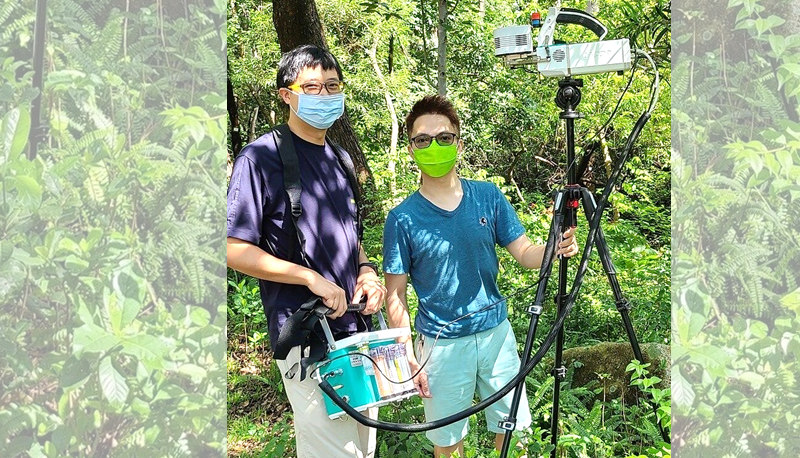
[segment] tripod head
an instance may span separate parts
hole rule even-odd
[[[581,97],[581,92],[579,88],[583,86],[583,79],[575,79],[570,77],[566,77],[558,82],[559,88],[555,99],[556,105],[565,111],[559,116],[563,119],[570,119],[583,118],[582,114],[573,109],[580,103]]]
[[[575,119],[584,118],[583,114],[575,110],[581,99],[581,93],[580,89],[583,85],[582,79],[576,79],[568,76],[558,82],[559,87],[555,99],[556,105],[564,110],[559,114],[560,118],[565,120],[566,124],[567,148],[567,175],[568,185],[573,185],[577,184],[577,180],[576,167],[574,167],[575,150],[574,124]]]

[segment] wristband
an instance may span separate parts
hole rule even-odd
[[[359,272],[363,267],[367,267],[372,268],[376,275],[378,275],[378,265],[372,262],[364,262],[359,264],[358,268]]]

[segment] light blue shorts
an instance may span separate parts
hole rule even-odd
[[[427,422],[446,417],[466,409],[472,405],[475,393],[482,399],[494,394],[518,373],[520,364],[516,341],[509,321],[505,320],[496,327],[473,335],[452,339],[439,339],[425,368],[428,378],[432,398],[422,398]],[[468,418],[449,425],[429,431],[425,434],[436,446],[445,447],[452,446],[464,438],[468,431]],[[510,409],[514,390],[484,410],[489,432],[506,432],[498,427],[498,422],[505,419]],[[516,431],[530,427],[531,419],[527,396],[523,394],[517,414]],[[419,336],[415,346],[416,359],[422,364],[433,345],[433,337]]]

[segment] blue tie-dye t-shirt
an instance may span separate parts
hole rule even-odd
[[[470,335],[495,327],[507,317],[506,303],[500,293],[496,281],[499,268],[495,245],[506,246],[524,234],[525,230],[507,199],[493,183],[461,179],[463,196],[459,206],[453,211],[443,210],[426,199],[417,191],[389,212],[384,230],[383,269],[388,274],[408,274],[419,299],[419,305],[415,320],[415,327],[418,332],[434,338],[444,326],[441,338],[452,338]],[[452,324],[446,325],[461,316],[480,309],[495,302],[495,306]]]

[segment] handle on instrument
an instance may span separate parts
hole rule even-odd
[[[366,307],[366,301],[356,304],[348,304],[347,308],[347,312],[359,312],[363,311]],[[388,326],[383,315],[380,310],[377,312],[379,324],[380,329],[384,330],[388,329]],[[319,308],[315,309],[319,312],[322,312],[325,316],[329,315],[332,311],[332,310],[320,304]],[[327,326],[327,322],[325,322],[323,327]],[[329,337],[329,341],[332,342],[332,338]]]
[[[366,302],[361,302],[363,303],[355,304],[348,304],[346,311],[349,312],[358,312],[363,311],[366,307]],[[326,307],[325,306],[324,313],[325,316],[330,315],[333,311],[334,310]]]
[[[362,303],[354,304],[348,304],[347,308],[347,312],[359,312],[363,311],[366,307],[366,302],[360,302]]]

